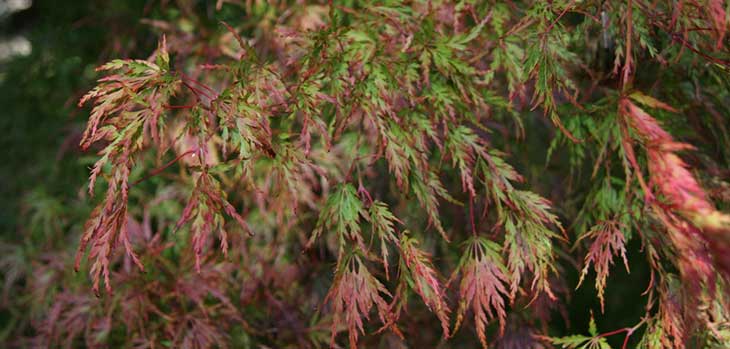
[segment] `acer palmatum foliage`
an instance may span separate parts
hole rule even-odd
[[[444,337],[449,338],[450,327],[449,314],[450,310],[446,300],[445,289],[439,278],[429,255],[417,247],[417,241],[409,237],[405,231],[402,235],[399,245],[402,260],[402,264],[399,271],[403,280],[401,286],[405,289],[405,285],[419,295],[430,311],[434,312],[441,322]],[[403,298],[407,297],[403,294]]]
[[[160,33],[159,46],[148,59],[115,60],[100,67],[98,84],[80,100],[92,108],[80,145],[97,156],[90,170],[89,196],[104,187],[84,224],[68,224],[63,228],[81,234],[75,267],[91,275],[80,282],[65,273],[67,254],[56,251],[39,257],[34,268],[20,269],[24,256],[9,255],[1,263],[14,271],[6,289],[33,288],[46,320],[18,326],[21,338],[33,328],[33,345],[148,347],[312,347],[439,346],[607,348],[613,339],[624,348],[730,347],[727,281],[730,276],[730,216],[720,194],[727,185],[730,156],[727,31],[727,4],[721,1],[590,1],[408,1],[361,2],[219,1],[204,10],[190,2],[162,2],[159,17],[143,21]],[[571,289],[590,278],[595,269],[595,304],[578,306]],[[605,320],[612,308],[633,309],[631,327],[617,328]],[[642,286],[634,296],[611,297],[613,282]],[[617,259],[641,281],[609,278]],[[596,306],[602,314],[562,331],[557,321],[586,317]]]
[[[606,280],[612,266],[614,257],[620,257],[627,271],[629,270],[628,261],[626,256],[625,237],[620,228],[619,223],[612,221],[608,221],[597,224],[581,238],[589,238],[593,240],[585,257],[584,266],[581,272],[578,284],[580,286],[588,272],[592,263],[596,272],[596,280],[595,285],[601,304],[601,309],[604,310],[604,296],[606,284]]]
[[[388,305],[383,295],[390,296],[389,292],[374,276],[370,274],[360,258],[356,256],[346,256],[335,277],[331,288],[324,301],[332,304],[334,317],[333,326],[344,323],[349,333],[349,343],[352,348],[357,347],[358,336],[364,331],[364,321],[368,319],[371,308],[375,307],[381,322],[387,325],[389,313]],[[331,338],[331,346],[335,347],[335,337],[337,330],[333,327]]]
[[[457,315],[456,329],[462,323],[465,313],[470,307],[473,312],[475,327],[480,341],[483,347],[487,348],[486,325],[493,319],[498,319],[500,332],[504,331],[506,315],[505,300],[507,293],[508,272],[499,253],[499,246],[493,242],[485,239],[476,238],[466,244],[466,250],[456,272],[461,274],[461,280],[459,286],[459,294],[460,300]]]

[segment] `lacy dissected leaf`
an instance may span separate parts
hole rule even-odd
[[[539,28],[546,31],[539,34],[540,30],[531,37],[536,41],[525,50],[525,69],[528,73],[528,78],[534,80],[535,86],[532,101],[534,107],[541,106],[546,114],[550,113],[552,121],[564,131],[562,124],[554,112],[557,105],[555,95],[562,94],[566,99],[574,100],[578,92],[575,82],[571,79],[570,72],[565,68],[577,59],[574,53],[567,49],[568,34],[564,31],[552,30],[554,26],[562,25],[555,20],[555,13],[553,8],[546,3],[536,3],[529,15],[537,20]]]
[[[654,331],[662,331],[659,340],[662,348],[677,348],[681,349],[685,348],[687,333],[687,324],[681,313],[683,308],[681,292],[679,288],[679,280],[670,276],[666,281],[666,287],[662,288],[660,294],[660,305],[656,320],[654,324]]]
[[[622,259],[627,271],[629,270],[625,244],[626,244],[625,238],[623,233],[620,229],[619,223],[611,221],[607,221],[598,224],[580,238],[593,239],[584,260],[584,266],[582,270],[578,284],[579,288],[587,274],[591,263],[593,263],[597,275],[595,285],[601,304],[602,312],[604,308],[604,297],[606,282],[614,256],[620,256]]]
[[[319,165],[316,160],[328,161],[328,153],[323,151],[316,151],[306,156],[302,150],[289,144],[278,147],[276,159],[264,161],[245,161],[244,177],[252,176],[250,184],[254,191],[258,193],[257,204],[262,211],[276,213],[278,218],[288,215],[297,215],[300,205],[309,208],[318,208],[320,196],[317,192],[322,186],[322,182],[327,173],[327,169]]]
[[[368,209],[368,218],[371,224],[373,235],[380,240],[380,247],[383,266],[386,273],[386,279],[389,279],[388,250],[388,244],[394,244],[398,242],[395,229],[395,223],[400,222],[393,214],[385,203],[375,200]]]
[[[482,177],[482,182],[485,187],[486,201],[496,205],[500,218],[503,214],[504,206],[509,204],[506,194],[513,190],[513,182],[520,182],[524,180],[516,171],[513,167],[504,161],[501,156],[502,154],[491,149],[484,157],[477,162],[478,168]]]
[[[415,239],[409,236],[404,232],[399,242],[399,246],[401,254],[401,276],[408,285],[410,289],[414,290],[422,299],[430,311],[434,312],[441,322],[444,337],[449,338],[449,309],[445,299],[445,290],[439,280],[438,275],[431,262],[431,258],[428,254],[417,247],[418,243]]]
[[[325,300],[332,307],[333,319],[331,339],[331,346],[335,348],[335,337],[337,333],[337,326],[345,325],[348,331],[349,343],[351,348],[356,348],[359,335],[364,332],[364,319],[369,319],[369,314],[374,306],[380,320],[384,324],[388,323],[390,315],[389,307],[382,295],[391,296],[388,291],[376,278],[372,276],[358,256],[349,256],[337,273]]]
[[[270,122],[272,116],[286,101],[288,94],[282,81],[274,74],[270,68],[252,64],[251,68],[243,72],[245,74],[238,82],[222,93],[215,101],[216,110],[221,120],[223,140],[236,146],[239,157],[245,159],[253,157],[256,151],[260,151],[270,157],[277,157],[272,145],[272,132]]]
[[[408,179],[415,162],[417,168],[422,168],[424,160],[422,156],[425,150],[423,147],[419,147],[413,133],[408,133],[395,123],[391,123],[384,135],[386,141],[384,149],[384,155],[388,163],[389,169],[395,176],[397,185],[402,187],[407,188],[409,183]]]
[[[496,318],[500,324],[500,333],[504,328],[506,316],[505,299],[508,295],[509,273],[503,262],[500,252],[501,247],[494,242],[483,238],[474,238],[467,243],[467,248],[452,278],[458,273],[461,279],[459,287],[459,307],[457,311],[457,320],[454,331],[458,329],[463,321],[466,310],[471,309],[474,315],[474,322],[478,336],[483,348],[487,349],[486,328],[489,322]]]
[[[161,119],[168,100],[175,90],[177,83],[168,73],[169,65],[169,57],[165,43],[164,38],[155,56],[157,64],[142,60],[115,60],[99,67],[97,71],[118,72],[100,79],[98,85],[81,98],[79,105],[92,101],[94,105],[81,141],[81,145],[85,150],[94,143],[100,140],[112,140],[116,138],[115,133],[124,129],[133,123],[138,122],[144,123],[154,141],[158,143],[163,132]]]
[[[631,125],[640,137],[647,152],[649,173],[651,181],[668,202],[671,209],[676,210],[698,228],[702,230],[705,238],[709,241],[716,261],[723,268],[726,273],[730,271],[730,260],[727,256],[730,249],[730,240],[727,233],[730,232],[730,215],[716,210],[715,206],[710,201],[694,175],[690,172],[689,167],[675,152],[694,148],[687,144],[675,142],[672,136],[661,127],[656,119],[627,99],[623,99],[620,103],[621,112],[629,119]],[[671,225],[682,227],[686,225],[681,223]],[[692,228],[682,229],[686,233]],[[664,214],[672,216],[671,211]],[[661,209],[667,212],[667,207]]]
[[[344,253],[343,248],[347,241],[352,241],[358,245],[363,252],[368,250],[364,246],[364,241],[361,233],[360,220],[360,216],[365,216],[367,213],[362,202],[358,196],[355,188],[350,184],[343,184],[331,194],[321,211],[315,228],[307,245],[311,246],[318,237],[326,230],[331,230],[337,235],[340,246],[340,254]]]
[[[125,165],[115,168],[113,176],[107,189],[107,193],[103,202],[96,207],[84,226],[84,230],[76,256],[75,269],[79,269],[82,257],[88,245],[91,244],[91,249],[87,259],[92,262],[90,271],[93,281],[93,290],[98,296],[100,283],[102,276],[107,291],[111,292],[110,276],[112,259],[115,246],[120,242],[124,245],[126,252],[140,269],[145,269],[133,250],[128,233],[128,223],[127,206],[129,191],[129,185],[128,180],[129,170]]]
[[[549,282],[549,274],[555,270],[555,260],[552,240],[559,236],[548,227],[547,223],[561,228],[560,223],[555,215],[549,212],[550,206],[549,201],[529,191],[514,190],[508,193],[508,198],[510,205],[508,211],[500,221],[505,230],[505,246],[507,250],[507,266],[510,271],[511,279],[511,288],[510,297],[515,297],[526,270],[533,274],[531,288],[540,292],[545,291],[551,298],[553,297]]]
[[[706,195],[686,165],[675,153],[676,151],[694,148],[686,144],[674,142],[673,137],[663,129],[656,120],[639,107],[627,100],[622,100],[622,107],[625,114],[629,117],[632,126],[642,138],[647,149],[649,170],[652,181],[669,201],[679,209],[690,213],[707,214],[714,210]]]
[[[438,196],[443,197],[453,202],[453,200],[441,183],[437,176],[433,172],[428,172],[423,174],[417,173],[412,173],[411,186],[413,192],[421,205],[426,211],[428,215],[428,223],[433,225],[445,240],[449,241],[447,234],[442,225],[439,215],[438,206]]]
[[[486,193],[487,200],[496,206],[499,226],[503,227],[505,234],[505,248],[507,252],[507,266],[510,272],[510,298],[514,299],[526,271],[533,274],[531,288],[540,292],[544,291],[552,298],[552,292],[549,285],[548,276],[555,268],[553,245],[552,239],[559,236],[548,227],[551,225],[563,230],[562,226],[557,217],[551,211],[551,203],[546,199],[530,191],[514,189],[513,182],[520,182],[523,178],[507,163],[500,157],[501,153],[494,151],[482,153],[482,158],[477,164]]]
[[[83,227],[77,269],[87,251],[94,292],[104,285],[118,293],[100,302],[66,272],[63,239],[37,238],[34,224],[19,227],[19,266],[5,271],[7,301],[8,330],[0,331],[0,341],[17,336],[10,346],[234,347],[335,347],[338,333],[347,330],[351,348],[369,331],[368,317],[375,311],[383,325],[368,346],[415,347],[487,345],[487,333],[500,331],[492,346],[503,349],[555,347],[605,349],[616,334],[626,335],[623,349],[635,343],[653,348],[726,347],[730,333],[726,276],[730,274],[730,224],[722,194],[705,192],[702,185],[727,182],[729,88],[727,51],[728,7],[726,1],[484,1],[285,2],[223,1],[212,2],[162,1],[146,6],[144,24],[168,36],[149,60],[115,60],[99,68],[104,76],[80,102],[93,104],[81,148],[98,151],[88,184],[91,195],[98,180],[107,190]],[[647,277],[622,291],[645,305],[626,308],[645,312],[635,326],[599,334],[592,318],[586,335],[566,336],[558,315],[570,320],[587,297],[570,298],[570,268],[583,258],[579,286],[593,264],[601,307],[616,306],[605,291],[608,272],[618,255],[626,265],[629,252]],[[456,329],[451,330],[447,288],[439,277],[459,260],[452,277],[459,279]],[[59,234],[76,234],[75,199],[47,216],[53,220],[58,210]],[[149,40],[134,34],[128,41],[110,29],[110,46],[136,56]],[[560,248],[560,234],[586,239],[587,255]],[[23,69],[31,77],[18,80],[11,70],[0,79],[35,86],[39,69]],[[325,299],[329,311],[315,314],[331,269],[335,277]],[[178,249],[175,232],[186,225],[191,249]],[[477,338],[454,338],[463,323],[473,323]],[[324,234],[327,249],[300,250],[303,239],[309,248]],[[257,237],[230,234],[255,222]],[[419,298],[431,312],[406,308],[410,298]],[[390,280],[392,258],[398,258],[398,276]],[[34,42],[33,55],[50,56]],[[601,322],[609,325],[616,312],[607,312]],[[178,156],[160,167],[170,149]],[[667,103],[635,89],[647,88]],[[217,244],[227,258],[214,258]]]
[[[475,164],[476,158],[485,156],[485,151],[479,142],[478,136],[469,128],[462,126],[452,129],[447,138],[445,146],[452,159],[452,164],[461,172],[462,190],[472,196],[476,196],[476,191],[474,187],[473,170]]]
[[[94,105],[90,118],[81,140],[81,147],[86,150],[93,144],[102,140],[108,142],[101,151],[102,156],[92,167],[88,189],[91,196],[97,179],[107,165],[111,168],[105,197],[103,202],[99,204],[85,225],[76,258],[75,266],[78,271],[82,255],[90,243],[92,247],[88,259],[92,261],[90,272],[94,281],[93,289],[98,295],[100,279],[103,275],[107,291],[111,291],[110,278],[111,259],[117,242],[121,242],[129,256],[142,270],[142,265],[132,248],[127,232],[127,207],[130,187],[129,178],[136,154],[144,148],[145,132],[150,132],[152,141],[160,145],[163,130],[162,116],[164,107],[175,89],[175,82],[167,73],[169,58],[163,38],[155,57],[158,64],[140,60],[116,60],[101,66],[98,70],[120,72],[100,79],[99,84],[82,98],[78,105],[93,101]]]
[[[193,192],[176,224],[176,231],[191,220],[192,244],[195,255],[195,267],[199,272],[204,248],[210,235],[216,230],[219,234],[221,251],[227,256],[228,250],[228,236],[224,226],[225,222],[223,212],[233,218],[248,235],[254,234],[243,218],[228,201],[225,192],[221,190],[219,182],[207,172],[203,172],[198,176]]]

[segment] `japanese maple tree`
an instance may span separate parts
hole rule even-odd
[[[49,267],[50,280],[29,280],[28,288],[51,300],[33,329],[40,345],[204,348],[213,347],[349,347],[642,348],[730,348],[730,132],[730,56],[727,35],[730,4],[722,0],[530,1],[220,1],[205,14],[185,0],[174,17],[146,21],[159,32],[159,44],[149,57],[114,60],[98,67],[99,82],[78,103],[91,109],[80,146],[95,157],[86,194],[93,205],[83,226],[69,226],[80,238],[75,261],[76,277],[62,266]],[[608,275],[620,268],[628,272],[638,264],[642,293],[630,300],[612,294],[612,285],[623,280]],[[600,321],[603,313],[627,301],[641,313],[628,326]],[[594,284],[597,308],[571,307],[571,297]],[[573,312],[591,321],[567,324]]]

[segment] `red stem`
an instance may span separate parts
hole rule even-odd
[[[210,100],[213,100],[214,98],[205,92],[191,85],[182,79],[181,81],[185,87],[186,87],[190,90],[195,94],[197,99],[201,99],[200,98],[201,95],[205,97]]]
[[[183,157],[190,154],[195,152],[196,150],[192,149],[192,150],[185,151],[187,152],[181,154],[174,159],[164,165],[163,166],[152,171],[146,176],[134,182],[130,185],[130,187],[134,186],[148,179],[157,175],[178,161]]]
[[[599,338],[606,337],[621,333],[626,332],[625,338],[622,345],[622,349],[626,349],[628,344],[629,339],[634,332],[642,325],[646,322],[646,318],[643,318],[642,321],[633,327],[627,327],[601,334],[594,338]]]
[[[192,104],[190,105],[166,105],[165,107],[168,109],[190,109],[194,108],[197,104]]]
[[[631,335],[631,331],[630,331],[626,334],[622,347],[622,349],[626,349],[627,347],[628,341]]]
[[[213,94],[217,94],[217,91],[214,90],[208,86],[196,80],[189,76],[184,73],[180,73],[182,74],[180,75],[188,81],[207,90],[208,91]]]
[[[622,345],[622,349],[626,349],[627,347],[630,336],[633,334],[634,328],[623,328],[621,329],[615,330],[613,331],[598,335],[596,338],[606,337],[620,333],[625,332],[626,332],[625,338]]]
[[[596,338],[607,337],[620,333],[625,332],[630,332],[631,330],[631,328],[623,328],[621,329],[620,329],[612,331],[598,335]]]

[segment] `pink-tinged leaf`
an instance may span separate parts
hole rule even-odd
[[[713,206],[708,200],[704,191],[699,184],[682,159],[672,152],[661,149],[649,148],[648,155],[649,170],[652,183],[656,185],[660,191],[674,207],[682,211],[703,214],[714,210]]]
[[[625,238],[623,233],[621,232],[619,222],[607,221],[598,224],[580,238],[594,239],[584,259],[584,266],[581,273],[578,285],[579,288],[588,272],[589,268],[592,262],[597,275],[595,285],[601,305],[602,313],[604,309],[604,293],[606,285],[606,280],[610,271],[610,267],[613,263],[614,256],[620,256],[627,271],[629,271],[628,261],[626,255]]]
[[[236,221],[244,230],[249,236],[253,236],[254,234],[253,232],[240,214],[237,213],[236,210],[225,198],[221,197],[220,201],[224,208],[224,210],[229,216],[233,217]]]
[[[640,108],[624,98],[621,103],[622,110],[628,117],[632,126],[644,140],[647,151],[648,164],[651,181],[672,206],[677,209],[690,219],[699,224],[701,228],[706,227],[714,231],[730,230],[730,216],[717,211],[707,197],[706,193],[690,170],[688,165],[674,152],[694,149],[691,145],[675,142],[670,134],[663,130],[656,120]],[[711,217],[711,219],[702,220],[702,217]]]
[[[83,232],[79,246],[76,254],[74,267],[75,271],[79,271],[81,261],[90,241],[94,238],[97,233],[97,231],[101,226],[103,217],[102,215],[103,205],[105,204],[102,203],[95,208],[92,212],[84,225]]]
[[[459,169],[461,174],[462,190],[468,193],[471,197],[476,197],[476,191],[474,187],[473,170],[477,156],[484,157],[487,152],[479,141],[478,136],[470,129],[466,127],[455,127],[449,134],[445,145],[452,160],[452,165]]]
[[[91,262],[91,271],[95,293],[99,294],[100,282],[103,277],[107,291],[111,291],[110,276],[114,251],[117,244],[121,243],[133,263],[143,270],[143,265],[133,250],[127,224],[129,218],[127,208],[130,185],[129,180],[130,172],[138,155],[147,144],[148,134],[157,135],[164,107],[175,90],[177,82],[166,75],[167,71],[155,63],[139,60],[115,60],[100,67],[98,71],[117,71],[98,80],[98,85],[80,100],[80,104],[94,102],[90,117],[80,143],[83,149],[88,149],[91,145],[101,141],[107,142],[100,153],[101,157],[94,165],[91,171],[88,191],[91,196],[98,177],[109,167],[107,180],[108,185],[104,202],[97,207],[85,226],[76,260],[77,269],[86,247],[91,246],[88,258]],[[158,63],[165,65],[169,63],[163,39],[157,55]],[[153,136],[154,146],[162,148],[161,137]]]
[[[225,221],[223,217],[223,213],[232,217],[249,237],[254,234],[243,218],[227,200],[224,192],[220,189],[218,181],[208,173],[201,173],[196,183],[192,194],[175,226],[176,231],[191,220],[192,244],[196,260],[196,269],[200,272],[203,252],[211,234],[217,229],[221,240],[220,247],[224,254],[227,255],[228,249],[228,235],[224,228]]]
[[[688,213],[707,214],[714,211],[714,207],[709,201],[705,192],[688,168],[687,164],[675,154],[676,151],[694,148],[690,145],[674,142],[673,138],[661,127],[657,121],[643,110],[624,98],[621,102],[622,110],[628,117],[632,126],[644,140],[647,153],[651,181],[675,208]]]
[[[717,33],[716,47],[719,49],[722,48],[723,43],[727,30],[728,25],[727,20],[727,15],[725,11],[726,6],[726,1],[720,0],[709,0],[708,6],[708,10],[714,26],[714,28]]]
[[[144,272],[144,267],[133,249],[129,236],[127,226],[129,218],[127,214],[128,190],[128,182],[129,170],[125,165],[115,167],[105,199],[94,211],[84,227],[84,231],[76,257],[75,267],[78,271],[82,257],[89,243],[91,246],[88,259],[91,263],[90,273],[93,280],[93,289],[98,297],[102,277],[107,291],[111,292],[110,278],[112,258],[114,249],[118,242],[122,243],[128,255],[139,268]]]
[[[507,269],[504,265],[500,251],[501,247],[497,244],[484,238],[474,238],[468,245],[459,265],[452,278],[460,272],[461,278],[459,289],[459,307],[457,311],[457,318],[454,332],[459,328],[464,319],[465,313],[469,307],[473,311],[476,331],[483,348],[487,349],[486,328],[491,319],[498,319],[501,333],[503,332],[506,318],[505,299],[508,295],[507,285],[509,281]]]
[[[130,218],[126,215],[126,211],[122,214],[124,217],[119,219],[123,222],[120,222],[121,226],[119,232],[119,238],[122,242],[124,246],[125,250],[127,254],[132,260],[135,265],[143,272],[145,271],[144,266],[137,255],[134,251],[129,237],[128,227],[128,223]]]
[[[441,322],[442,330],[445,338],[449,338],[449,314],[450,310],[447,305],[445,299],[445,293],[440,281],[434,268],[429,255],[417,248],[417,240],[409,237],[404,232],[400,240],[400,245],[401,257],[403,261],[401,274],[408,284],[422,299],[430,311],[434,312]]]
[[[694,148],[691,145],[675,142],[671,135],[664,130],[655,119],[630,101],[625,98],[620,101],[619,110],[629,120],[631,125],[640,137],[647,152],[648,165],[651,182],[667,201],[668,206],[654,205],[654,210],[671,233],[670,235],[676,248],[681,252],[680,261],[684,261],[685,277],[690,274],[707,279],[710,274],[704,270],[708,268],[697,268],[701,264],[688,262],[692,260],[700,260],[704,254],[698,246],[691,247],[689,242],[700,237],[707,242],[716,266],[726,275],[730,275],[730,257],[726,257],[730,251],[730,215],[717,210],[687,165],[675,152]],[[674,210],[684,219],[675,216]]]
[[[363,319],[369,319],[369,314],[374,306],[382,323],[387,324],[391,315],[387,302],[383,299],[382,295],[390,296],[388,290],[373,276],[369,272],[358,256],[348,256],[337,272],[332,285],[325,299],[325,303],[331,304],[333,319],[331,330],[331,347],[336,348],[335,341],[338,325],[345,325],[348,331],[350,348],[356,349],[359,335],[364,332],[364,324]]]
[[[179,229],[191,219],[194,212],[198,205],[197,193],[194,192],[191,196],[183,210],[183,211],[179,218],[175,226],[175,231],[179,230]]]
[[[226,259],[228,256],[228,251],[229,247],[228,238],[228,234],[224,227],[220,227],[219,229],[220,247],[223,254]]]
[[[552,239],[560,237],[547,226],[554,226],[564,231],[557,217],[550,211],[551,207],[549,201],[532,192],[519,190],[513,190],[507,194],[509,211],[500,222],[505,232],[505,248],[507,252],[507,267],[511,278],[510,289],[510,299],[514,300],[526,275],[532,274],[532,280],[529,287],[537,294],[544,291],[551,299],[555,298],[550,286],[549,276],[555,269],[555,259]]]
[[[672,137],[660,126],[656,119],[655,119],[633,103],[627,99],[623,98],[620,103],[620,107],[623,113],[628,116],[632,127],[634,128],[645,141],[651,144],[655,144],[657,143],[671,141]]]
[[[103,167],[107,157],[103,157],[97,161],[94,165],[95,166],[91,169],[91,173],[89,176],[89,185],[88,190],[89,196],[94,196],[94,187],[96,184],[96,179],[101,173],[102,167]]]

